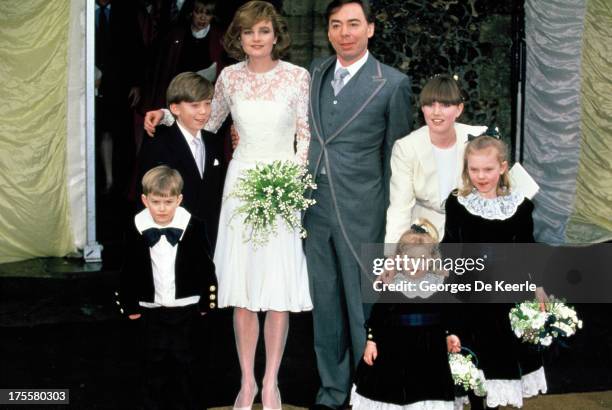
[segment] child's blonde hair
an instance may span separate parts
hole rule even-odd
[[[496,150],[499,163],[508,162],[508,149],[506,144],[500,139],[486,135],[481,135],[468,142],[464,152],[462,178],[463,187],[457,191],[460,196],[468,196],[475,188],[469,176],[468,161],[468,156],[476,152],[491,149]],[[510,179],[507,171],[500,175],[496,191],[498,196],[502,196],[510,194]]]
[[[183,187],[183,179],[178,171],[165,165],[161,165],[151,169],[143,176],[142,183],[142,191],[144,195],[154,194],[164,197],[177,196],[181,195]]]
[[[438,246],[439,238],[438,232],[434,225],[426,218],[418,218],[411,226],[408,230],[403,233],[396,248],[396,255],[402,256],[410,253],[410,248],[414,249],[415,245],[424,245],[427,251],[427,255],[422,255],[426,258],[436,259],[441,257],[440,251]],[[443,270],[439,271],[435,270],[430,273],[447,276],[447,272]]]

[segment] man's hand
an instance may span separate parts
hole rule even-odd
[[[371,341],[367,341],[363,357],[366,364],[370,366],[372,366],[377,357],[377,347],[375,342]]]
[[[147,133],[151,137],[153,137],[155,132],[155,128],[160,122],[163,118],[164,114],[163,115],[163,110],[157,110],[155,111],[148,111],[145,116],[144,123],[144,127]]]

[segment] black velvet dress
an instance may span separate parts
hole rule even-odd
[[[541,354],[519,340],[512,332],[509,319],[509,311],[515,305],[507,303],[477,303],[487,296],[481,294],[457,307],[463,318],[463,328],[459,330],[463,346],[471,348],[477,355],[480,369],[484,372],[488,387],[487,406],[509,405],[522,406],[522,398],[546,391],[546,384],[543,372]],[[514,194],[492,200],[485,200],[475,193],[459,198],[455,193],[451,193],[446,201],[446,221],[443,242],[450,243],[464,243],[479,244],[466,246],[472,252],[479,247],[487,247],[487,244],[504,243],[534,243],[532,214],[533,205],[530,200]],[[504,261],[498,261],[488,260],[487,269],[503,270]],[[527,277],[527,272],[509,272],[518,281],[535,278]],[[534,298],[534,293],[524,293],[525,300]],[[523,389],[532,393],[524,394]]]
[[[403,406],[425,401],[437,401],[426,408],[439,409],[453,409],[454,397],[454,385],[449,366],[446,342],[446,336],[456,326],[452,312],[454,305],[441,303],[423,303],[423,299],[417,298],[409,299],[405,297],[405,303],[375,303],[367,324],[368,338],[376,343],[378,355],[372,366],[367,365],[363,360],[359,363],[355,381],[356,389],[351,400],[354,409],[385,409],[387,403]],[[428,298],[428,302],[436,302],[438,296],[444,296],[437,293]]]

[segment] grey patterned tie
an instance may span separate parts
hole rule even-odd
[[[345,68],[342,68],[342,67],[335,71],[334,78],[331,82],[331,84],[334,90],[334,94],[336,97],[344,86],[344,79],[348,74],[349,76],[349,71]]]

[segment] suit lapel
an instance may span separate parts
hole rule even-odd
[[[205,180],[212,170],[214,165],[215,158],[214,151],[211,146],[212,145],[210,141],[211,138],[216,138],[217,136],[213,134],[210,134],[203,130],[202,133],[202,139],[204,144],[205,152],[205,165],[203,173],[203,179]]]
[[[172,125],[174,136],[174,140],[176,140],[176,144],[169,144],[168,149],[172,151],[175,155],[175,157],[180,159],[180,161],[184,163],[186,167],[189,171],[191,173],[199,179],[201,179],[199,171],[190,147],[178,126],[176,122]]]
[[[324,145],[321,121],[321,104],[320,97],[323,84],[323,79],[327,70],[335,63],[337,57],[333,56],[323,61],[313,69],[310,90],[310,110],[312,118],[311,130],[318,139],[321,145]]]
[[[357,102],[355,109],[348,109],[341,112],[339,122],[341,126],[326,138],[325,142],[328,143],[339,135],[365,108],[384,86],[387,80],[382,77],[382,71],[380,63],[371,54],[364,65],[342,90],[342,98],[351,101]]]

